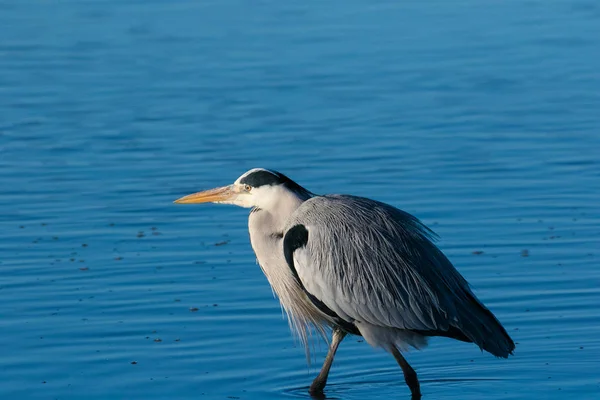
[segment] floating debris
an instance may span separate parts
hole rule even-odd
[[[139,363],[137,361],[133,361],[132,360],[131,364],[135,365]]]
[[[478,250],[474,251],[471,253],[475,255],[480,255],[484,253],[484,251]]]
[[[223,241],[215,243],[215,246],[222,246],[227,244],[231,241],[230,240],[227,240]]]
[[[192,312],[197,312],[198,310],[198,308],[196,307],[191,307],[189,310]]]
[[[80,246],[84,247],[88,247],[88,244],[84,243]]]
[[[162,342],[162,339],[158,338],[156,338],[155,337],[154,342]]]
[[[79,270],[83,271],[87,271],[90,269],[87,267],[82,267],[80,268],[79,269]]]
[[[527,249],[523,249],[522,251],[521,249],[521,256],[524,257],[528,257],[529,255],[529,251]]]

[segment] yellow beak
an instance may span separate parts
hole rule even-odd
[[[231,186],[225,186],[188,195],[180,198],[174,201],[174,203],[183,204],[192,204],[212,202],[226,201],[232,197],[234,193]]]

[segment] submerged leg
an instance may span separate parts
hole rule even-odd
[[[321,395],[326,384],[329,372],[336,352],[339,345],[347,333],[338,328],[333,329],[331,344],[330,344],[328,352],[321,370],[318,376],[315,378],[310,387],[309,392],[312,395]]]
[[[411,391],[412,397],[413,400],[417,400],[421,398],[420,385],[416,373],[399,351],[394,345],[391,349],[392,354],[401,368],[404,374],[406,384],[407,384]]]

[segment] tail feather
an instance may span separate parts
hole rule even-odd
[[[465,296],[467,301],[458,305],[459,321],[456,327],[472,342],[479,346],[481,349],[486,351],[497,357],[506,358],[513,353],[515,346],[513,341],[504,328],[492,312],[481,303],[470,290],[465,290]]]

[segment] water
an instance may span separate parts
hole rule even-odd
[[[306,389],[320,365],[326,346],[319,345],[311,367],[307,367],[302,348],[296,345],[250,249],[246,227],[247,210],[223,206],[176,206],[171,202],[182,194],[229,183],[250,167],[263,166],[280,170],[315,192],[346,192],[382,200],[415,214],[442,236],[439,244],[518,343],[515,357],[500,361],[471,345],[443,339],[433,340],[428,350],[407,355],[419,374],[425,399],[594,398],[600,396],[600,328],[599,305],[600,183],[600,7],[594,1],[414,2],[343,2],[139,1],[105,1],[79,2],[20,1],[0,3],[0,346],[0,398],[30,399],[264,399],[307,398]],[[408,398],[408,390],[393,359],[352,337],[343,343],[333,368],[327,395],[337,399]]]

